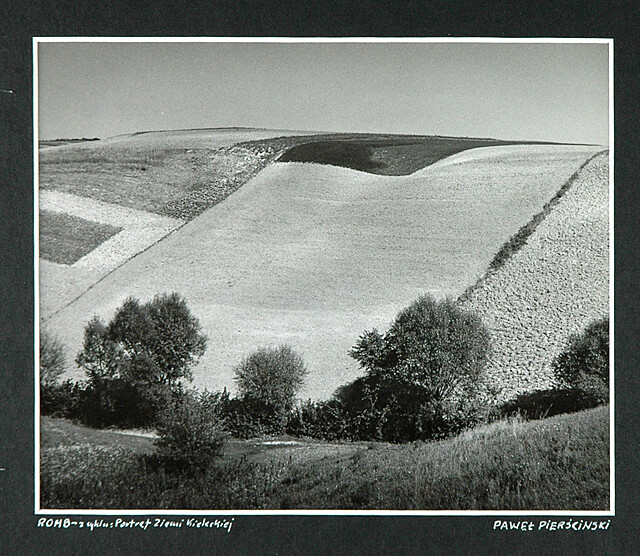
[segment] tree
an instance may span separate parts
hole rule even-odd
[[[446,300],[439,302],[428,296],[422,296],[407,308],[400,312],[386,334],[382,335],[376,330],[365,332],[351,351],[351,356],[358,361],[370,376],[381,375],[385,378],[403,384],[412,391],[420,391],[423,398],[440,404],[455,393],[474,391],[478,383],[489,352],[490,343],[489,334],[479,317],[456,306],[452,301]]]
[[[571,335],[565,348],[554,361],[553,366],[556,379],[561,385],[590,394],[595,395],[601,403],[607,403],[609,399],[609,318],[605,317],[590,324],[582,333]]]
[[[76,358],[77,364],[86,370],[91,379],[123,379],[131,382],[173,387],[180,379],[192,380],[192,367],[205,351],[207,339],[202,333],[199,321],[189,310],[185,301],[176,293],[156,295],[150,302],[142,303],[134,298],[128,298],[116,313],[107,326],[96,316],[86,326],[83,349]]]
[[[241,362],[235,369],[235,380],[240,392],[244,397],[261,402],[274,409],[280,416],[288,411],[293,405],[297,393],[301,387],[308,372],[301,356],[294,351],[290,346],[285,345],[275,348],[261,348]]]
[[[117,344],[109,339],[107,331],[107,327],[101,319],[96,315],[89,322],[85,328],[84,335],[83,350],[76,356],[76,363],[86,371],[91,383],[103,379],[111,379],[122,378],[121,374],[122,368],[122,353]]]
[[[61,341],[45,330],[40,330],[40,384],[43,386],[50,386],[54,384],[63,373],[66,367],[66,359],[63,345]]]
[[[383,335],[375,329],[364,333],[349,354],[367,371],[364,376],[338,389],[335,395],[353,429],[353,436],[362,440],[373,439],[397,442],[444,437],[474,423],[481,418],[482,408],[476,395],[490,347],[489,332],[478,317],[463,310],[449,300],[439,302],[428,296],[423,296],[399,313],[387,332]]]

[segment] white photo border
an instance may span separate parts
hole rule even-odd
[[[34,401],[34,510],[36,515],[102,515],[107,516],[130,515],[221,516],[247,515],[330,516],[480,516],[615,516],[615,389],[611,388],[609,424],[610,442],[610,509],[602,511],[542,510],[322,510],[235,510],[215,509],[207,510],[119,509],[115,510],[99,509],[41,509],[40,504],[40,436],[39,344],[40,327],[39,322],[39,163],[38,148],[39,144],[38,79],[38,45],[42,43],[336,43],[429,43],[562,44],[608,44],[609,111],[609,256],[610,384],[614,385],[614,214],[614,38],[502,38],[480,37],[350,37],[339,38],[319,37],[94,37],[33,37],[33,98],[34,246]]]

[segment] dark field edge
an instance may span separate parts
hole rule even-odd
[[[39,244],[41,257],[52,262],[68,265],[72,264],[121,231],[124,228],[96,222],[75,216],[45,210],[41,210],[39,222],[40,233]]]
[[[101,139],[96,137],[97,138],[62,138],[46,140],[39,140],[39,147],[44,147],[59,146],[78,143],[99,141]]]
[[[283,136],[270,139],[241,142],[234,146],[249,148],[257,146],[266,146],[277,151],[276,162],[307,162],[332,165],[382,175],[408,175],[447,157],[472,148],[526,144],[533,145],[566,145],[570,143],[535,141],[504,140],[491,138],[457,137],[453,136],[356,133],[328,133],[302,136]],[[409,152],[411,148],[424,148],[425,152]],[[385,153],[384,149],[398,149],[402,152]],[[378,154],[382,157],[372,158]]]
[[[548,215],[554,207],[578,178],[581,172],[592,160],[601,155],[608,152],[608,148],[594,154],[585,161],[581,165],[560,188],[551,200],[544,205],[541,211],[535,214],[530,221],[525,224],[508,240],[503,245],[496,254],[490,263],[484,275],[480,277],[477,281],[466,289],[458,298],[458,302],[467,301],[472,293],[486,281],[491,276],[497,272],[519,251],[526,245],[528,240],[535,231],[539,225]]]

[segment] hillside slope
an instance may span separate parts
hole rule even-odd
[[[406,177],[376,176],[348,169],[310,164],[276,164],[268,167],[231,196],[119,268],[46,323],[69,346],[72,356],[80,349],[84,324],[96,313],[108,319],[129,294],[146,300],[158,292],[177,291],[184,295],[210,338],[208,350],[195,372],[195,385],[218,389],[232,386],[233,366],[259,346],[287,343],[302,353],[311,371],[303,396],[328,397],[334,389],[360,374],[347,352],[366,328],[386,327],[398,311],[424,292],[456,296],[479,277],[500,245],[541,207],[595,149],[591,147],[553,146],[507,146],[466,151],[464,160],[453,163],[438,163]]]
[[[435,442],[394,445],[378,442],[329,443],[307,440],[271,447],[257,440],[228,443],[225,456],[201,476],[167,472],[144,463],[138,455],[151,452],[150,440],[79,427],[61,420],[43,419],[43,444],[41,454],[41,503],[43,508],[237,509],[286,510],[298,509],[471,510],[521,510],[609,511],[610,507],[610,426],[608,406],[532,422],[502,421],[470,430],[457,437]]]
[[[607,153],[598,156],[583,168],[573,184],[529,238],[526,245],[509,259],[501,269],[482,280],[464,296],[460,305],[478,312],[491,330],[494,351],[488,366],[489,383],[501,389],[500,398],[507,399],[522,392],[551,387],[554,383],[550,364],[565,345],[570,334],[582,331],[593,320],[607,315],[609,311],[609,166]]]

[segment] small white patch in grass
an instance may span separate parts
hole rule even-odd
[[[299,445],[302,443],[301,442],[290,440],[274,440],[272,441],[265,441],[259,442],[259,444],[264,445]]]

